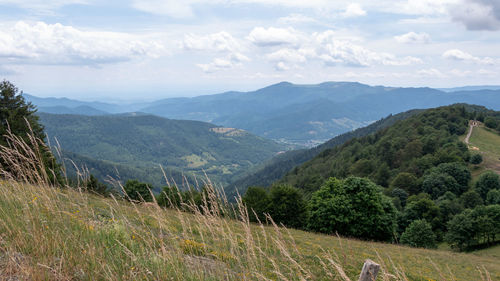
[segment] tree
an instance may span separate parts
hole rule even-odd
[[[471,209],[483,204],[483,200],[479,194],[475,190],[471,189],[460,196],[460,200],[464,208],[468,208]]]
[[[432,172],[425,176],[422,183],[422,190],[427,193],[430,194],[433,199],[437,199],[438,197],[442,195],[446,192],[449,191],[455,194],[460,194],[460,186],[455,179],[451,176],[445,173]]]
[[[35,154],[39,154],[40,161],[37,173],[46,175],[47,181],[51,184],[57,184],[62,182],[60,171],[60,167],[56,162],[50,150],[45,144],[45,136],[43,126],[39,123],[39,119],[36,114],[36,107],[29,102],[26,102],[20,91],[11,83],[5,80],[0,83],[0,147],[13,147],[14,143],[5,136],[9,133],[21,139]],[[15,173],[15,168],[11,167],[4,159],[0,157],[0,168],[9,173]],[[28,154],[20,157],[21,158],[30,158]],[[21,175],[11,175],[18,179]],[[27,154],[19,149],[17,151],[23,154]],[[30,136],[34,137],[37,141],[33,141]],[[42,168],[45,168],[44,172]]]
[[[124,186],[124,190],[130,200],[137,201],[141,202],[139,201],[151,202],[153,198],[152,197],[150,190],[150,186],[149,184],[140,182],[136,180],[128,180]]]
[[[431,225],[425,220],[415,220],[408,226],[402,235],[400,241],[403,245],[404,244],[408,245],[412,247],[429,248],[437,248],[436,239],[436,235],[433,233]]]
[[[288,227],[299,228],[303,227],[307,218],[306,203],[300,190],[289,185],[280,184],[272,186],[270,190],[268,210],[273,220],[277,223],[281,223]]]
[[[418,183],[418,179],[412,174],[406,172],[402,172],[397,175],[391,183],[390,187],[402,189],[411,194],[417,194],[419,191]]]
[[[497,120],[495,118],[491,117],[486,117],[484,121],[485,126],[489,128],[495,129],[497,126]]]
[[[400,231],[404,231],[411,223],[413,221],[421,219],[424,219],[431,224],[434,231],[438,230],[442,228],[442,223],[439,218],[441,217],[439,208],[433,200],[431,200],[428,194],[423,193],[416,196],[411,196],[408,198],[406,207],[401,218],[400,226]]]
[[[453,248],[455,248],[461,251],[477,243],[476,235],[477,231],[477,227],[472,216],[472,209],[467,209],[462,213],[455,216],[448,224],[448,231],[445,237],[445,241]]]
[[[486,172],[482,174],[481,174],[475,185],[475,188],[484,200],[485,199],[488,192],[493,189],[499,189],[500,191],[500,178],[496,173],[489,171]]]
[[[161,193],[158,195],[156,199],[159,206],[170,208],[182,208],[181,203],[185,201],[184,200],[185,195],[176,187],[178,186],[164,186],[162,189]]]
[[[493,189],[489,191],[486,197],[486,203],[487,205],[500,204],[500,190],[498,189]]]
[[[481,163],[482,163],[483,159],[482,155],[478,154],[473,154],[475,155],[472,155],[469,162],[472,164],[477,165]]]
[[[103,195],[108,195],[108,187],[104,184],[102,182],[98,181],[98,179],[91,174],[90,176],[84,183],[85,188],[89,191],[97,193]]]
[[[387,241],[392,239],[395,229],[396,215],[396,211],[391,201],[381,193],[381,188],[368,179],[356,177],[350,177],[344,180],[333,178],[328,179],[319,190],[314,193],[309,202],[309,208],[310,214],[308,222],[308,228],[312,230],[327,233],[338,233],[344,235],[367,239],[382,240]]]
[[[259,222],[264,222],[266,218],[264,214],[268,213],[269,203],[269,195],[266,189],[262,187],[249,187],[242,198],[242,202],[244,203],[247,208],[248,213],[250,221],[256,222],[261,221]],[[257,214],[257,217],[254,215]]]
[[[445,173],[453,177],[460,186],[460,190],[458,191],[457,195],[459,195],[467,190],[469,181],[471,180],[471,174],[468,168],[463,164],[454,162],[455,163],[443,163],[439,165],[435,168],[438,172],[443,173]]]

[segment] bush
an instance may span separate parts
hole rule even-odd
[[[464,208],[469,208],[471,209],[483,204],[483,201],[479,193],[474,190],[468,190],[470,191],[466,192],[460,196],[460,201]]]
[[[184,201],[183,194],[177,187],[178,186],[166,186],[164,187],[163,187],[161,192],[157,197],[157,202],[159,206],[171,208],[182,208],[181,203]]]
[[[281,185],[273,185],[270,190],[268,211],[274,221],[279,224],[283,224],[288,227],[299,228],[304,226],[307,218],[306,203],[300,190],[289,185]]]
[[[130,200],[139,201],[151,202],[152,200],[152,196],[150,191],[150,187],[151,186],[146,183],[142,183],[136,180],[128,180],[124,186],[124,190]]]
[[[495,189],[499,189],[500,191],[500,178],[496,173],[489,171],[486,172],[482,174],[481,174],[478,180],[475,185],[475,188],[480,195],[483,199],[486,199],[486,196],[489,191]]]
[[[500,204],[500,190],[496,189],[493,189],[489,191],[486,197],[486,202],[488,205],[499,204]]]
[[[422,190],[426,193],[430,194],[433,199],[436,199],[448,191],[458,195],[460,194],[461,187],[453,177],[445,173],[432,172],[423,178],[422,186]]]
[[[411,194],[414,194],[418,193],[418,179],[412,174],[406,172],[402,172],[397,175],[391,183],[391,187],[395,188],[402,189]]]
[[[249,187],[242,198],[242,202],[246,205],[250,221],[255,222],[260,221],[262,222],[266,220],[264,213],[268,213],[269,203],[269,197],[268,193],[266,189],[262,187]],[[254,215],[257,214],[257,217]]]
[[[497,123],[498,123],[496,119],[492,117],[486,117],[484,121],[485,126],[489,128],[495,129],[497,127]]]
[[[408,245],[412,247],[427,248],[437,248],[436,239],[436,235],[433,233],[431,225],[425,220],[415,220],[408,226],[402,235],[400,241],[403,245],[404,244]]]
[[[479,154],[476,154],[472,155],[469,162],[472,164],[477,165],[481,163],[482,163],[483,159],[483,157]]]
[[[489,206],[479,206],[473,209],[468,209],[454,217],[448,224],[448,232],[445,239],[452,247],[461,250],[471,249],[473,247],[483,244],[491,245],[491,243],[496,241],[496,237],[500,234],[500,205],[491,205]]]
[[[90,175],[90,177],[84,182],[84,186],[88,191],[97,193],[103,195],[108,195],[108,187],[104,184],[98,181],[97,178],[92,175]]]
[[[315,231],[332,234],[337,233],[348,236],[367,239],[382,240],[388,241],[392,239],[395,229],[396,215],[396,211],[391,201],[380,192],[381,188],[366,178],[350,177],[344,180],[339,180],[335,178],[331,178],[325,182],[321,188],[313,194],[309,203],[310,216],[308,223],[308,228]]]

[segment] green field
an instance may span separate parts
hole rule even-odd
[[[224,207],[213,202],[208,204],[204,214],[194,207],[192,213],[186,213],[176,210],[165,210],[152,203],[133,205],[124,201],[104,198],[73,190],[31,186],[10,182],[0,182],[0,279],[15,280],[349,280],[341,276],[345,273],[352,280],[356,280],[365,259],[369,258],[383,265],[383,270],[378,280],[500,280],[499,247],[467,254],[448,251],[417,249],[382,243],[374,243],[292,230],[270,225],[257,225],[248,223],[244,212],[240,213],[240,220],[227,219],[220,212]]]
[[[491,170],[495,171],[500,174],[500,135],[495,131],[491,129],[487,128],[483,126],[479,126],[474,128],[473,132],[470,139],[470,148],[472,152],[476,151],[483,156],[483,163],[481,166],[485,169]]]

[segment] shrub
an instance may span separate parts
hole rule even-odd
[[[489,191],[486,197],[486,202],[488,205],[499,204],[500,204],[500,190],[498,189],[493,189]]]
[[[422,184],[422,190],[426,193],[430,194],[433,199],[435,199],[444,194],[445,192],[449,191],[455,194],[460,194],[460,190],[461,190],[460,186],[454,178],[446,173],[442,173],[432,172],[424,177]]]
[[[151,186],[146,183],[142,183],[136,180],[128,180],[124,186],[124,190],[130,200],[140,201],[151,202],[152,200],[152,196],[150,191],[150,187]]]
[[[269,197],[268,193],[266,189],[262,187],[249,187],[242,198],[242,202],[244,203],[247,208],[248,213],[250,221],[256,222],[261,220],[261,222],[265,221],[265,217],[264,213],[268,213],[269,203]],[[254,215],[257,214],[257,217]]]
[[[418,179],[412,174],[406,172],[402,172],[397,175],[391,183],[390,187],[402,189],[411,194],[415,194],[419,192],[417,183]]]
[[[483,157],[479,154],[475,154],[471,156],[470,161],[471,164],[477,165],[481,163],[482,163],[483,159]]]
[[[89,191],[97,193],[102,195],[106,195],[110,192],[108,192],[108,187],[104,184],[98,181],[97,178],[92,175],[90,175],[90,176],[84,183],[84,187]]]
[[[437,248],[436,239],[436,235],[433,233],[431,225],[425,220],[415,220],[408,226],[402,235],[400,241],[403,245],[404,244],[408,245],[412,247],[429,248]]]
[[[468,190],[470,191],[466,192],[460,196],[460,201],[464,207],[465,208],[469,208],[471,209],[483,204],[483,201],[479,193],[474,190]]]
[[[391,201],[381,193],[380,187],[369,180],[364,178],[350,177],[344,180],[339,180],[335,178],[331,178],[325,182],[321,188],[313,194],[309,203],[310,216],[308,223],[309,229],[325,233],[338,233],[344,235],[367,239],[384,240],[390,240],[395,230],[396,211]]]
[[[484,121],[485,126],[489,128],[493,128],[493,129],[497,127],[497,123],[498,123],[496,119],[492,117],[486,117]]]
[[[288,227],[299,228],[304,226],[307,218],[306,203],[300,190],[289,185],[280,184],[272,186],[270,190],[268,210],[273,220],[279,224],[281,223]]]
[[[500,191],[500,178],[496,173],[489,171],[486,172],[482,174],[481,174],[475,185],[475,188],[482,198],[485,199],[488,192],[493,189],[499,189]]]
[[[159,206],[171,208],[182,208],[181,204],[184,200],[183,199],[183,193],[176,187],[178,186],[165,186],[157,197],[157,202]]]

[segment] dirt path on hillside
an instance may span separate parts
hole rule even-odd
[[[472,134],[473,130],[474,127],[478,126],[478,121],[472,120],[469,123],[469,130],[467,135],[465,139],[464,138],[464,142],[468,145],[469,145],[469,140]]]

